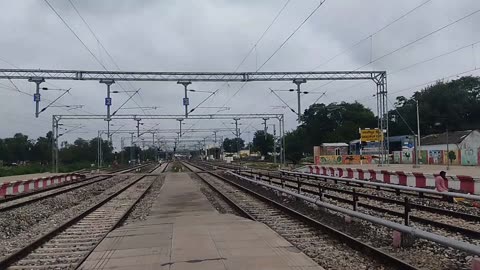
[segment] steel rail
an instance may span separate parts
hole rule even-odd
[[[476,255],[480,255],[480,246],[475,245],[455,240],[455,239],[442,236],[415,228],[407,226],[380,218],[351,210],[333,205],[328,203],[322,202],[318,199],[314,199],[297,193],[268,184],[257,181],[229,171],[227,173],[239,179],[242,179],[248,182],[267,187],[271,189],[276,190],[319,206],[342,214],[357,218],[376,224],[390,228],[410,235],[414,237],[422,238],[445,246],[457,249]]]
[[[480,239],[480,231],[476,231],[471,229],[460,227],[421,217],[414,215],[410,215],[410,220],[433,226],[439,227],[453,232],[459,232],[465,235],[476,239]],[[404,213],[368,204],[367,203],[357,202],[357,205],[361,207],[379,212],[386,213],[398,217],[403,217],[406,215]],[[346,198],[342,198],[334,195],[328,194],[321,194],[326,198],[331,199],[352,205],[353,205],[354,201]],[[308,189],[303,189],[300,191],[310,194],[320,196],[320,192]],[[282,183],[274,180],[267,180],[263,178],[256,178],[263,181],[278,184],[276,185],[282,186]],[[316,188],[319,188],[316,185],[303,182],[301,182],[301,185]],[[298,189],[298,185],[284,184],[284,186],[293,189]],[[286,181],[293,183],[299,183],[294,180],[284,179]],[[359,198],[361,193],[355,193]],[[353,195],[353,192],[344,192]]]
[[[374,186],[369,184],[370,181],[362,180],[366,183],[353,183],[350,181],[342,181],[333,179],[336,185],[339,182],[344,182],[348,186],[357,186],[363,188],[374,189],[391,193],[395,193],[397,195],[403,194],[408,195],[413,195],[421,198],[425,198],[438,200],[442,200],[445,198],[442,196],[437,196],[433,195],[433,196],[426,195],[422,192],[408,191],[404,191],[397,188],[400,185],[388,184],[392,186],[383,188],[379,186]],[[292,172],[288,173],[285,171],[279,173],[289,176],[298,176],[308,180],[314,179],[317,180],[324,181],[333,180],[328,177],[330,176],[316,175],[296,175],[296,172]],[[349,178],[343,178],[346,179],[351,179]],[[358,179],[352,179],[355,180],[360,180]]]
[[[143,192],[129,207],[122,215],[116,224],[115,223],[112,227],[110,231],[111,231],[121,226],[128,216],[133,210],[135,206],[139,201],[143,199],[152,187],[152,186],[154,182],[153,180],[148,187]],[[89,252],[84,255],[83,257],[77,264],[79,267],[95,249],[107,236],[109,234],[107,233],[98,241],[96,245],[91,248]],[[150,174],[163,164],[159,164],[149,171]],[[163,173],[165,169],[168,165],[168,162],[162,171]],[[149,176],[143,176],[137,182],[144,178]]]
[[[407,191],[411,191],[421,193],[435,194],[436,195],[443,196],[458,197],[467,199],[476,200],[480,201],[480,196],[478,195],[467,194],[454,192],[439,192],[435,190],[405,186],[389,184],[373,182],[364,180],[360,180],[330,176],[323,176],[298,172],[294,172],[290,171],[280,170],[282,172],[288,173],[300,176],[302,175],[312,177],[314,176],[323,178],[327,178],[333,180],[356,183],[360,184],[369,185],[387,188],[396,189]]]
[[[69,184],[61,185],[55,185],[50,188],[38,190],[37,192],[29,192],[25,194],[12,197],[7,201],[0,201],[0,213],[8,211],[29,204],[48,198],[80,188],[89,185],[112,178],[112,177],[116,175],[107,176],[104,175],[100,176],[95,176],[78,181],[74,182],[69,182]],[[26,198],[37,195],[47,192],[48,191],[55,191],[48,194],[44,194],[43,196],[33,197],[29,199],[15,203],[4,206],[2,205],[5,203]],[[120,173],[126,173],[133,170],[147,166],[148,164],[144,165],[138,166],[137,167],[126,170],[121,171]],[[65,187],[69,187],[65,189],[61,189]]]
[[[17,195],[15,195],[0,199],[0,206],[1,208],[1,204],[9,201],[13,201],[22,198],[52,190],[63,187],[81,182],[87,181],[97,177],[102,177],[99,175],[95,175],[90,177],[85,178],[80,181],[70,181],[52,185],[49,186],[44,188],[21,193]],[[118,173],[122,171],[128,172],[139,167],[140,166],[146,166],[144,165],[139,165],[139,166],[135,168],[131,168],[128,170],[124,169],[120,169],[109,173],[109,174]]]
[[[410,202],[409,205],[413,208],[424,211],[441,214],[464,219],[464,220],[475,221],[480,222],[480,216],[444,209],[436,207],[428,206]],[[404,201],[394,199],[371,194],[364,193],[356,191],[355,193],[358,197],[362,197],[374,200],[381,201],[398,205],[405,205]],[[247,171],[243,173],[256,174],[260,176],[277,178],[278,179],[297,183],[299,181],[295,179],[288,179],[281,175],[280,176],[269,174],[265,174],[258,172]],[[353,191],[337,188],[325,186],[322,186],[323,189],[353,195]],[[309,182],[301,181],[302,185],[313,187],[318,187],[318,185]],[[308,181],[318,180],[316,179],[301,178]],[[414,196],[415,194],[404,194]]]
[[[210,171],[204,172],[224,181],[260,200],[265,202],[277,208],[287,214],[315,228],[323,231],[333,236],[346,244],[350,247],[365,254],[366,253],[374,259],[387,264],[396,266],[399,269],[409,269],[413,270],[417,268],[376,248],[352,237],[330,226],[324,224],[275,201],[248,188]]]
[[[201,177],[201,173],[209,173],[206,171],[204,171],[204,169],[191,163],[187,163],[184,160],[183,165],[193,173],[206,184],[214,191],[219,195],[221,196],[224,201],[238,213],[242,216],[249,219],[256,221],[256,219],[232,200],[225,194],[223,193],[216,187],[210,183],[202,176]],[[194,167],[200,170],[202,170],[198,172],[193,170],[188,166],[190,166]]]
[[[9,266],[25,257],[29,254],[34,250],[42,245],[47,242],[61,232],[65,230],[69,227],[75,224],[79,221],[105,204],[124,192],[126,190],[140,181],[147,176],[144,175],[133,181],[124,187],[110,195],[105,198],[82,212],[74,217],[66,221],[55,228],[44,234],[40,236],[25,246],[16,251],[0,261],[0,269],[5,269]],[[118,224],[124,220],[125,214],[119,219],[109,231],[113,230]],[[130,206],[128,211],[130,211],[134,205],[139,201],[137,200]],[[97,243],[97,245],[93,246],[89,253],[90,254],[94,249],[101,241]],[[152,182],[142,194],[141,197],[151,186]],[[84,261],[86,257],[82,259],[82,263]],[[104,239],[105,235],[102,239]],[[156,169],[157,167],[153,168]]]

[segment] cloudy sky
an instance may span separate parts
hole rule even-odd
[[[118,69],[108,56],[110,54],[122,71],[234,71],[244,58],[249,55],[237,71],[275,71],[386,70],[388,74],[388,89],[392,102],[397,95],[409,96],[432,81],[443,79],[453,79],[460,75],[478,74],[480,37],[480,2],[476,0],[449,1],[445,0],[417,0],[395,1],[369,0],[327,0],[285,44],[276,54],[272,55],[319,4],[320,0],[258,1],[206,0],[202,1],[166,0],[162,1],[144,0],[48,0],[0,1],[0,34],[0,68],[25,68],[103,70],[102,65],[111,70]],[[97,82],[47,81],[44,87],[72,90],[54,105],[84,105],[81,111],[50,107],[37,120],[34,116],[34,105],[32,96],[18,92],[9,80],[0,80],[0,137],[11,136],[18,131],[35,138],[51,130],[51,114],[105,114],[104,98],[106,93],[105,86]],[[234,96],[242,83],[193,83],[190,88],[205,91],[220,90],[201,107],[229,107],[224,113],[285,113],[287,130],[295,128],[296,118],[269,89],[288,89],[294,87],[292,83],[281,82],[277,83],[248,83]],[[124,114],[182,114],[183,87],[174,83],[114,83],[113,90],[142,88],[139,95],[125,105]],[[302,107],[306,108],[325,92],[318,102],[326,103],[357,100],[376,111],[373,82],[350,81],[320,82],[309,81],[302,89],[313,92],[302,96]],[[65,135],[64,140],[72,140],[78,137],[93,138],[99,129],[105,129],[105,122],[98,120],[64,122],[66,129],[82,127]],[[232,121],[208,121],[186,120],[185,128],[232,128]],[[244,139],[251,139],[254,131],[262,126],[262,120],[240,120]],[[144,121],[144,128],[177,128],[179,122],[168,120]],[[59,95],[62,91],[42,91],[42,108]],[[131,120],[113,122],[112,129],[135,129],[136,122]],[[30,94],[34,93],[34,83],[16,80],[15,85],[22,91]],[[47,3],[51,5],[99,60],[97,61],[67,27]],[[296,110],[296,96],[289,92],[279,92],[280,96]],[[127,93],[113,94],[113,111],[128,98]],[[207,97],[207,93],[190,93],[190,103],[194,106]],[[281,14],[259,42],[259,38],[281,9]],[[195,113],[216,113],[216,108],[198,108]],[[101,43],[96,40],[74,7],[88,24]],[[158,108],[154,110],[129,109],[137,106]],[[117,146],[123,135],[119,134],[113,137]],[[194,136],[207,136],[212,134],[205,133]],[[227,132],[223,136],[233,136]]]

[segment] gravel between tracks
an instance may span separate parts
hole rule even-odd
[[[451,225],[469,229],[474,231],[478,230],[480,223],[473,221],[467,221],[460,218],[452,217],[440,214],[414,209],[412,209],[411,215],[429,219]],[[478,245],[480,244],[480,240],[473,238],[445,229],[424,223],[411,221],[411,226],[416,227],[431,232],[448,237]],[[404,209],[403,206],[386,202],[383,202],[367,198],[360,197],[358,202],[374,206],[381,206],[389,210],[393,210],[403,214]],[[393,216],[387,213],[380,213],[380,212],[359,206],[358,210],[364,213],[390,220],[395,222],[402,223],[402,219],[397,216]],[[325,190],[325,194],[332,195],[341,198],[351,200],[353,195],[330,190]],[[326,198],[324,201],[344,208],[351,208],[351,205],[334,199]],[[301,190],[309,190],[317,192],[319,188],[304,185]],[[312,195],[304,193],[304,195],[312,196]],[[291,183],[295,186],[295,182],[289,182]],[[308,181],[307,182],[312,183],[312,181]],[[276,184],[278,187],[279,183]]]
[[[412,247],[396,249],[391,246],[392,230],[381,226],[375,225],[365,221],[359,220],[355,220],[351,223],[345,223],[344,216],[328,210],[322,209],[309,203],[300,202],[292,198],[285,196],[278,196],[280,192],[275,192],[259,186],[247,183],[227,176],[227,178],[250,188],[277,201],[285,204],[299,211],[320,221],[359,239],[410,263],[413,265],[422,269],[448,270],[455,269],[470,269],[470,263],[472,256],[464,252],[441,246],[435,243],[419,239],[415,241]]]
[[[213,180],[214,185],[227,192],[227,194],[243,207],[259,221],[264,223],[273,229],[298,248],[320,265],[326,269],[345,269],[349,270],[358,269],[396,269],[381,264],[369,257],[349,247],[340,241],[329,235],[323,233],[286,214],[269,204],[253,198],[249,195],[226,183],[221,180],[205,174],[205,178]]]
[[[129,177],[125,176],[114,176],[112,178],[63,194],[16,209],[4,213],[0,218],[0,259],[9,254],[14,250],[19,248],[67,220],[73,217],[82,211],[92,206],[92,205],[123,187],[123,183],[132,181],[140,176]]]
[[[310,180],[307,182],[314,183],[321,183],[321,185],[327,187],[331,187],[351,191],[355,188],[356,191],[359,192],[397,200],[403,200],[404,197],[408,197],[411,203],[414,203],[426,206],[436,207],[450,210],[463,213],[480,216],[480,208],[477,208],[460,204],[455,204],[440,200],[436,199],[422,198],[419,197],[415,194],[402,193],[399,195],[397,195],[393,192],[382,190],[378,190],[374,188],[363,187],[357,186],[349,186],[342,182],[335,184],[332,180],[327,181],[317,180]],[[302,181],[307,181],[304,177]]]
[[[133,209],[125,220],[122,224],[122,226],[140,221],[146,220],[146,219],[150,214],[152,205],[153,205],[160,194],[162,188],[165,180],[165,175],[161,175],[156,178],[150,189],[142,199],[135,205]]]
[[[222,214],[231,214],[238,215],[238,213],[227,204],[220,195],[213,190],[205,183],[200,179],[199,179],[197,175],[193,173],[189,173],[191,178],[197,185],[200,189],[201,192],[205,195],[208,200],[217,211]]]

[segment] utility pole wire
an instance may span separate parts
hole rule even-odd
[[[216,94],[220,89],[218,89],[216,90],[208,96],[195,107],[188,112],[191,113],[205,102],[212,96]]]
[[[297,27],[284,41],[273,53],[256,71],[258,72],[263,66],[267,64],[270,60],[293,36],[309,19],[310,17],[314,15],[319,8],[326,2],[326,0],[322,0],[307,17],[300,23]]]
[[[70,88],[68,89],[63,93],[51,102],[45,107],[40,111],[40,113],[44,111],[52,105],[58,100],[66,94],[70,92],[69,91],[72,89]]]
[[[415,135],[415,132],[413,130],[401,114],[398,110],[396,106],[392,103],[390,99],[387,96],[387,99],[390,104],[395,110],[402,120],[413,135]]]
[[[401,50],[414,44],[447,28],[474,15],[480,12],[480,8],[464,16],[437,29],[422,36],[395,49],[394,50],[387,53],[374,59],[368,63],[363,65],[359,67],[352,71],[356,71],[386,57],[391,55]],[[312,92],[334,82],[335,81],[331,81],[329,82],[324,84],[312,90]],[[340,77],[343,78],[344,76]]]
[[[81,19],[83,22],[85,24],[92,35],[101,47],[106,53],[107,55],[118,70],[122,70],[109,52],[103,44],[90,26],[81,14],[72,1],[73,0],[68,0],[71,5],[77,14]],[[133,89],[134,87],[130,81],[128,81],[129,86]],[[138,93],[139,98],[141,98],[140,93]],[[139,105],[135,102],[139,107],[141,106]],[[126,90],[122,88],[124,91]],[[146,114],[145,112],[144,110],[144,114]]]
[[[83,46],[98,63],[106,70],[108,70],[106,67],[99,59],[89,48],[76,33],[63,18],[57,11],[48,1],[49,0],[44,0],[44,1],[49,7],[63,23],[70,31]],[[126,90],[122,88],[121,84],[120,86],[125,93],[127,91]],[[77,12],[77,14],[79,14],[78,10],[74,7],[74,8]],[[85,23],[86,23],[84,19],[80,16]],[[74,6],[72,2],[70,2],[73,6]],[[89,26],[87,28],[91,29]],[[136,102],[135,103],[139,106]]]
[[[106,71],[107,69],[103,64],[97,57],[88,47],[75,32],[61,16],[55,9],[48,1],[49,0],[44,0],[44,1],[49,7],[57,16],[70,31],[77,39],[90,54]]]
[[[413,88],[416,88],[424,86],[435,83],[439,81],[443,81],[446,79],[447,79],[460,76],[464,74],[473,72],[479,70],[480,70],[480,67],[475,67],[475,68],[464,71],[450,75],[439,78],[423,83],[408,87],[404,88],[391,92],[389,93],[392,94],[396,94],[404,91],[409,90]],[[370,96],[365,96],[358,100],[356,101],[361,101],[371,99],[374,97]]]
[[[441,57],[446,56],[464,49],[469,48],[478,44],[480,44],[480,40],[475,42],[471,43],[446,52],[440,54],[420,61],[406,66],[390,72],[389,75],[390,77],[402,71],[407,70],[416,66],[432,61]],[[365,84],[369,82],[359,82],[361,83],[356,83],[347,87],[346,87],[334,90],[336,91],[344,91],[357,86]],[[361,97],[362,99],[366,97],[370,97],[371,96],[365,96],[365,97]]]
[[[122,105],[113,112],[112,116],[116,114],[118,111],[119,110],[130,100],[139,92],[141,88],[137,89]]]
[[[256,50],[257,46],[261,41],[270,29],[274,24],[285,9],[291,0],[287,0],[285,3],[271,22],[262,34],[254,45],[242,60],[237,66],[234,71],[235,72],[239,71],[238,70],[254,50]],[[246,83],[245,81],[234,94],[229,98],[227,100],[221,107],[225,107],[238,93],[239,91],[245,87]],[[228,85],[228,82],[225,82],[222,86],[218,91],[219,91],[226,85]],[[214,114],[218,114],[221,110],[222,109],[218,109]],[[207,101],[211,96],[210,96],[205,99],[202,103]],[[192,127],[196,125],[199,121],[196,121],[192,126]]]
[[[18,69],[21,69],[19,67],[6,60],[2,58],[0,58],[0,62],[1,61]]]
[[[294,109],[289,106],[281,97],[270,88],[268,88],[272,91],[270,92],[273,93],[276,97],[280,99],[280,101],[284,104],[295,114],[297,113]]]
[[[372,39],[373,36],[384,30],[390,26],[404,18],[418,9],[430,2],[432,0],[428,0],[410,10],[406,13],[402,15],[376,31],[373,33],[361,39],[344,50],[328,59],[312,69],[313,70],[315,70],[326,64],[330,62],[339,56],[342,55],[351,50],[363,42],[369,39]]]
[[[314,104],[324,96],[326,95],[326,91],[322,93],[313,103]]]
[[[250,50],[245,56],[240,63],[236,68],[234,72],[236,72],[246,60],[255,49],[256,51],[257,46],[276,21],[278,18],[280,16],[291,0],[287,0],[283,6],[279,11],[277,14],[256,42],[251,48]]]
[[[26,95],[34,97],[32,96],[34,95],[27,92],[20,90],[18,86],[9,78],[8,77],[9,82],[13,85],[12,91],[15,91],[16,88],[16,91]],[[18,69],[20,69],[21,68],[16,65],[2,58],[0,58],[0,61],[2,61]],[[95,114],[80,108],[78,109],[81,110],[88,114]],[[56,86],[51,83],[49,83],[49,84],[54,86],[58,88],[61,88]],[[44,100],[48,101],[50,100],[46,99]],[[46,83],[48,83],[47,81]],[[70,111],[69,109],[68,111]]]
[[[326,2],[326,0],[322,0],[314,9],[297,27],[282,43],[266,60],[261,66],[256,69],[256,73],[257,72],[264,66],[277,54],[279,50],[283,48],[283,47],[295,34],[310,18],[310,17],[314,15],[319,8]],[[226,101],[222,107],[227,105],[239,92],[242,88],[243,89],[246,84],[246,82],[244,82],[230,98]]]
[[[291,0],[287,0],[271,22],[248,52],[234,70],[234,72],[237,72],[238,70],[243,64],[246,60],[251,54],[254,50],[256,51],[258,45],[277,20],[279,17],[283,12]],[[246,84],[246,82],[244,82],[236,92],[226,101],[222,107],[229,103],[232,98],[242,89],[243,89]],[[223,88],[229,82],[227,82],[223,84],[221,88]],[[220,112],[220,110],[218,110],[214,113],[216,114]],[[211,97],[208,97],[205,101],[209,99]],[[221,90],[220,88],[219,91]]]

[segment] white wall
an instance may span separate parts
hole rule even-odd
[[[475,130],[469,134],[470,135],[466,137],[459,146],[461,150],[462,149],[476,149],[480,148],[480,132],[479,132]]]
[[[421,145],[420,149],[423,150],[445,150],[445,151],[447,150],[447,146],[446,144],[442,144],[440,145]],[[459,149],[457,145],[455,144],[449,144],[449,150],[457,150]]]

